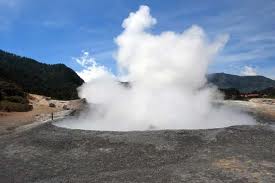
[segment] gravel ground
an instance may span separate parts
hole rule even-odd
[[[254,126],[240,126],[208,130],[174,130],[123,132],[108,132],[73,130],[61,128],[48,123],[21,132],[0,136],[0,182],[6,183],[13,182],[37,182],[42,183],[51,182],[112,182],[116,183],[127,182],[209,182],[213,183],[226,182],[246,183],[251,182],[264,182],[268,183],[275,182],[275,130],[269,126],[258,125]]]

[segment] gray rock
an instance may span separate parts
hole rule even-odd
[[[275,131],[267,126],[238,126],[218,129],[200,130],[172,130],[150,131],[116,132],[72,130],[57,127],[50,124],[45,124],[32,129],[16,134],[0,137],[0,182],[52,182],[149,182],[210,182],[214,183],[231,182],[275,182]]]
[[[66,105],[64,105],[63,108],[65,110],[69,110],[68,106]]]
[[[55,108],[57,106],[53,103],[49,103],[49,107]]]

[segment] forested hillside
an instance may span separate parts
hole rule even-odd
[[[11,82],[7,82],[1,78],[0,79],[0,111],[19,111],[17,112],[27,111],[32,109],[32,107],[33,106],[29,105],[28,99],[28,95],[20,87],[15,84]]]
[[[213,84],[217,86],[218,88],[223,89],[235,88],[241,92],[247,93],[256,91],[260,91],[266,89],[266,88],[275,87],[275,81],[271,79],[267,78],[263,76],[240,76],[222,73],[215,73],[213,74],[209,74],[207,80],[208,78],[208,82]]]
[[[5,81],[15,83],[25,91],[25,92],[38,94],[48,96],[57,99],[62,99],[66,100],[78,98],[77,89],[84,82],[74,71],[63,64],[56,64],[52,65],[41,63],[32,59],[15,55],[4,51],[0,50],[0,78]]]

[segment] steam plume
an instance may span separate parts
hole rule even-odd
[[[219,95],[215,88],[206,85],[206,76],[208,65],[223,47],[228,40],[228,36],[221,36],[213,41],[208,40],[202,28],[195,25],[186,30],[181,33],[177,33],[169,31],[156,35],[152,34],[147,30],[157,23],[157,20],[150,15],[149,7],[145,6],[140,6],[139,10],[134,13],[130,13],[129,17],[124,20],[122,26],[124,30],[115,40],[118,47],[116,55],[117,63],[120,73],[116,78],[106,71],[104,75],[85,84],[80,89],[80,96],[86,98],[91,104],[91,110],[81,116],[79,120],[62,122],[58,125],[73,128],[103,130],[137,130],[160,129],[183,129],[212,128],[253,123],[253,119],[245,114],[222,106],[216,106],[212,103]],[[125,87],[117,81],[120,78],[130,81],[130,87]],[[93,107],[95,103],[97,107]]]

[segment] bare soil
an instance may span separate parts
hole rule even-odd
[[[80,100],[63,101],[59,100],[53,100],[47,97],[39,95],[31,94],[30,95],[30,104],[33,105],[33,110],[26,112],[0,112],[0,135],[1,135],[13,132],[15,129],[21,126],[33,123],[34,122],[46,120],[51,119],[51,114],[53,113],[55,118],[55,114],[59,112],[66,110],[62,108],[66,105],[68,109],[72,110],[77,109],[79,108],[81,104]],[[50,102],[51,103],[55,104],[55,107],[49,107]]]
[[[261,98],[253,98],[255,99],[251,99],[248,101],[244,101],[232,100],[222,101],[227,105],[232,105],[235,107],[239,107],[255,115],[255,117],[262,121],[263,122],[271,124],[275,124],[275,99]]]

